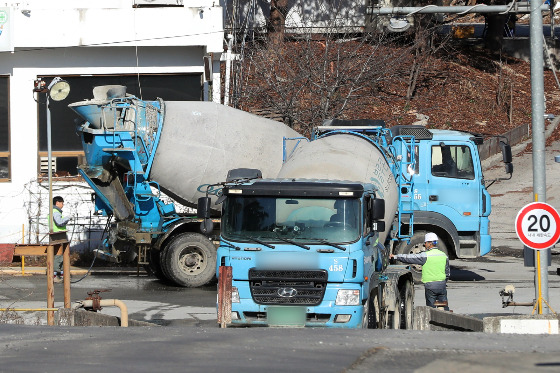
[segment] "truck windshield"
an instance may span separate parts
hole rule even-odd
[[[286,242],[285,239],[296,240],[300,243],[317,244],[326,242],[335,243],[346,243],[355,241],[360,237],[361,229],[361,217],[359,199],[280,198],[270,197],[258,197],[228,196],[224,203],[222,221],[222,234],[227,240],[244,241],[250,241],[256,238],[268,242]]]

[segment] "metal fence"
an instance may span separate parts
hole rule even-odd
[[[507,138],[511,146],[517,145],[523,141],[529,136],[530,130],[530,123],[528,123],[517,127],[502,135]],[[484,140],[484,144],[479,147],[479,151],[481,159],[481,161],[493,155],[500,153],[501,149],[499,145],[499,141],[504,139],[493,137]]]

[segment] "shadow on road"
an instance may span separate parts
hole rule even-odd
[[[460,267],[454,266],[450,266],[450,280],[453,281],[481,281],[486,279],[482,276],[476,273],[469,270],[464,269]]]

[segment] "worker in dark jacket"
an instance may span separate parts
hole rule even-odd
[[[449,260],[446,254],[437,248],[438,238],[436,234],[430,232],[425,235],[424,246],[426,251],[416,254],[399,254],[395,255],[391,254],[390,258],[398,260],[404,263],[422,265],[422,281],[425,286],[426,305],[430,307],[435,307],[435,301],[447,302],[447,297],[446,282],[450,275],[449,264]],[[450,310],[447,306],[443,309]]]

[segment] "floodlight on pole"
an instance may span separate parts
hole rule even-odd
[[[49,234],[53,232],[53,210],[52,179],[52,162],[51,123],[50,100],[57,101],[61,101],[67,98],[67,97],[70,92],[70,86],[68,82],[59,77],[55,77],[47,87],[46,84],[43,80],[39,79],[35,80],[34,85],[34,92],[43,93],[47,93],[46,105],[47,113],[47,137],[48,159],[48,173],[49,195],[49,220],[48,224],[49,230]]]

